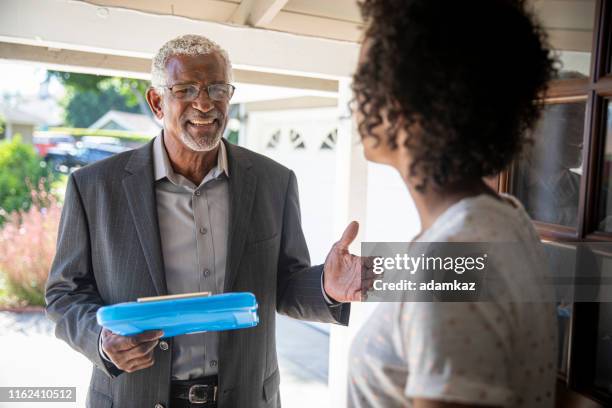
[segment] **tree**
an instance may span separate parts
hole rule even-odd
[[[111,87],[107,89],[98,91],[89,90],[80,92],[77,91],[73,92],[69,90],[66,99],[63,103],[65,104],[65,121],[67,125],[78,128],[85,128],[90,126],[97,120],[111,109],[126,112],[133,112],[140,113],[139,107],[131,107],[127,105],[124,96]]]
[[[67,91],[64,105],[66,110],[65,115],[66,124],[75,127],[88,127],[108,111],[112,109],[127,112],[150,114],[145,98],[145,94],[148,87],[148,82],[143,80],[95,75],[57,71],[48,71],[48,78],[55,77],[64,85]]]

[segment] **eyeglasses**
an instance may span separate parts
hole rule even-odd
[[[229,101],[233,95],[235,88],[232,84],[211,84],[200,87],[194,84],[178,84],[171,86],[163,86],[163,88],[169,89],[175,98],[182,101],[192,101],[198,98],[202,89],[205,88],[210,99],[217,101]]]

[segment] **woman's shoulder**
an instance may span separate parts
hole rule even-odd
[[[505,194],[497,197],[486,195],[481,195],[464,199],[450,207],[445,213],[441,215],[431,228],[421,237],[420,241],[439,242],[482,242],[521,241],[530,240],[536,237],[531,221],[520,203],[516,198]]]

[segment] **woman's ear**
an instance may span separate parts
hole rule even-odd
[[[163,117],[163,111],[162,107],[163,101],[163,96],[156,88],[150,87],[146,93],[146,99],[149,106],[156,118],[161,120]]]
[[[425,132],[422,125],[422,117],[417,114],[413,114],[409,119],[401,115],[397,118],[398,134],[398,145],[407,148],[409,151],[411,147],[418,147]]]
[[[412,166],[414,159],[415,151],[418,151],[424,132],[420,118],[416,115],[409,119],[402,116],[397,118],[397,132],[396,137],[397,147],[395,156],[396,158],[396,166],[405,182],[410,186],[415,186],[421,184],[422,178],[419,174],[412,174]]]

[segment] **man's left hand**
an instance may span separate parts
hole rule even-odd
[[[349,302],[361,300],[362,286],[362,258],[349,253],[348,248],[356,237],[359,229],[359,225],[356,221],[352,221],[345,230],[340,240],[334,244],[326,259],[324,266],[324,288],[325,292],[329,297],[338,302]]]

